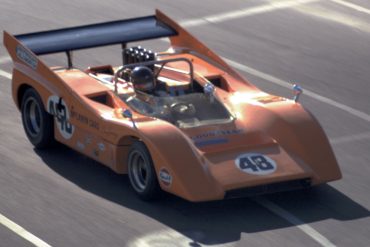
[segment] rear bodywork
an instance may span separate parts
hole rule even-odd
[[[46,111],[55,116],[55,136],[56,140],[100,162],[120,174],[127,174],[127,156],[131,143],[140,139],[147,147],[152,157],[160,185],[162,189],[191,201],[207,201],[253,194],[307,187],[335,180],[341,178],[341,173],[325,133],[316,120],[302,105],[291,100],[265,93],[244,79],[220,58],[176,23],[159,11],[154,16],[46,32],[14,36],[4,31],[4,43],[14,63],[12,82],[12,91],[15,104],[20,107],[23,92],[29,87],[36,89],[43,101]],[[162,37],[168,37],[170,42],[169,50],[158,55],[158,60],[184,58],[191,61],[195,80],[201,89],[209,82],[214,83],[216,100],[225,108],[229,115],[209,122],[196,119],[197,124],[177,121],[173,122],[145,114],[132,108],[122,97],[132,92],[129,82],[122,86],[115,92],[101,77],[105,72],[93,73],[100,70],[95,68],[79,69],[72,67],[71,61],[68,67],[50,68],[40,60],[39,55],[65,51],[69,55],[72,50],[119,43],[125,45],[129,42]],[[180,77],[185,74],[175,72],[188,70],[186,63],[170,63],[171,70],[164,70],[160,76],[167,79],[168,84],[174,83],[176,88],[181,87],[184,83]],[[131,108],[133,115],[132,119],[124,117],[122,111]],[[63,112],[55,106],[59,104],[64,105]],[[116,71],[118,67],[108,66],[108,70]],[[189,98],[193,103],[198,99]]]

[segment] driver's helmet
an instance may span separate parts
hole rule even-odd
[[[154,77],[153,73],[148,67],[144,66],[138,66],[133,69],[131,73],[131,81],[135,90],[138,90],[144,92],[151,92],[154,88],[155,86],[154,81]]]

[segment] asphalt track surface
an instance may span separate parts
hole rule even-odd
[[[187,20],[188,29],[197,37],[222,56],[235,62],[241,73],[260,88],[270,93],[291,97],[292,92],[277,82],[296,82],[313,94],[301,96],[301,103],[315,115],[328,135],[343,173],[343,179],[308,191],[288,192],[265,196],[207,203],[190,203],[173,196],[166,196],[163,200],[151,203],[141,202],[129,188],[127,176],[118,176],[105,167],[62,146],[46,151],[35,150],[27,140],[21,125],[20,113],[16,109],[10,96],[11,82],[8,77],[12,67],[4,47],[0,46],[0,214],[51,246],[370,246],[370,79],[370,3],[365,0],[342,1],[338,0],[304,1],[266,1],[217,0],[137,1],[108,0],[104,1],[49,1],[45,0],[25,1],[2,0],[0,4],[0,28],[15,34],[140,16],[153,14],[155,8],[159,8],[177,21]],[[75,64],[80,67],[109,63],[120,64],[120,50],[118,46],[75,52]],[[24,231],[11,229],[0,219],[0,246],[33,246],[31,242],[20,236]],[[64,65],[66,61],[64,55],[43,57],[49,65]],[[144,46],[158,50],[166,47],[166,42],[144,42]],[[363,113],[356,116],[355,111]]]

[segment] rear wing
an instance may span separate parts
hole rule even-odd
[[[117,44],[123,44],[130,42],[158,38],[167,37],[177,35],[177,33],[174,29],[157,19],[156,16],[148,16],[138,18],[81,26],[54,30],[16,35],[14,37],[35,54],[40,55],[60,52],[64,52],[81,49]]]
[[[23,64],[42,74],[54,73],[36,56],[39,55],[63,52],[67,53],[68,63],[68,68],[72,67],[71,51],[75,50],[117,44],[121,44],[124,49],[127,43],[136,41],[168,37],[172,47],[195,52],[201,55],[209,61],[217,64],[229,73],[234,75],[244,82],[245,80],[229,66],[217,55],[184,29],[177,23],[157,9],[155,15],[137,18],[94,24],[32,33],[13,35],[4,30],[4,43],[12,59],[15,64]]]

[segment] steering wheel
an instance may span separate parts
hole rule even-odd
[[[171,107],[171,110],[179,114],[186,115],[194,115],[196,111],[194,105],[190,103],[189,104],[182,102],[177,102],[172,104],[171,103],[170,109]]]

